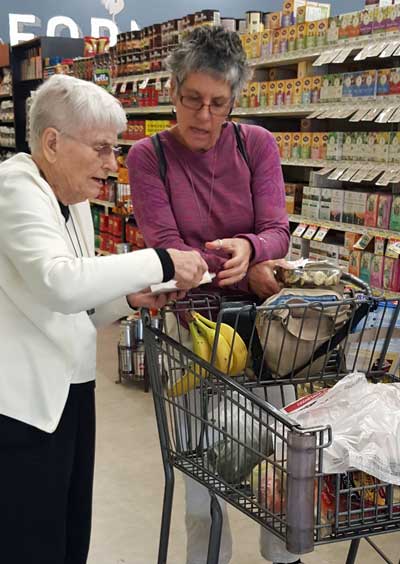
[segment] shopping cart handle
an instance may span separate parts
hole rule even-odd
[[[350,283],[366,293],[367,296],[371,296],[372,294],[371,288],[370,288],[369,284],[357,277],[349,273],[342,273],[341,277],[341,281]]]

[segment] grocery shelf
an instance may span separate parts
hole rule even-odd
[[[13,97],[12,93],[8,94],[0,94],[0,100],[7,99],[12,99]]]
[[[135,144],[137,140],[123,139],[119,139],[117,144],[119,145],[123,145],[130,146]]]
[[[315,219],[295,214],[288,214],[289,221],[298,223],[302,223],[339,231],[344,231],[358,233],[361,235],[368,234],[374,237],[391,238],[396,238],[400,239],[400,232],[376,228],[363,225],[358,225],[319,219]]]
[[[14,118],[13,120],[4,120],[0,119],[0,125],[11,125],[15,123],[15,122]]]
[[[338,160],[324,160],[302,159],[281,159],[281,165],[286,166],[297,166],[311,168],[323,168],[328,167],[333,169],[342,168],[347,169],[355,167],[361,170],[365,169],[366,173],[372,166],[377,170],[376,175],[380,174],[388,170],[388,166],[392,172],[400,171],[400,164],[377,162],[368,161]],[[381,169],[380,173],[378,169]]]
[[[171,74],[167,71],[159,71],[157,72],[149,73],[133,75],[126,76],[114,78],[112,82],[117,84],[137,81],[149,79],[147,80],[153,80],[165,78],[169,78]]]
[[[400,33],[396,32],[389,32],[377,34],[360,36],[349,39],[343,39],[335,43],[318,47],[311,47],[304,49],[287,52],[283,54],[269,55],[267,57],[248,60],[249,66],[256,69],[280,66],[299,63],[300,62],[315,59],[323,53],[330,51],[351,48],[354,50],[359,50],[368,45],[377,44],[386,40],[393,41],[400,40]]]
[[[98,199],[90,199],[89,202],[93,204],[99,205],[108,208],[113,208],[115,207],[115,203],[114,202],[106,201]]]
[[[167,105],[165,106],[157,106],[139,107],[125,108],[125,113],[128,114],[172,114],[173,110],[173,105]]]
[[[0,144],[0,149],[4,149],[15,150],[16,148],[16,146],[14,145],[12,146],[8,145],[4,145]]]

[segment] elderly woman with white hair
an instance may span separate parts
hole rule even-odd
[[[179,297],[184,290],[197,286],[207,266],[198,253],[159,249],[147,249],[123,255],[94,257],[94,234],[88,198],[95,198],[109,173],[117,168],[114,151],[118,136],[126,127],[126,116],[118,101],[105,91],[93,84],[65,76],[54,76],[41,86],[35,95],[30,114],[31,133],[30,140],[31,155],[20,153],[0,165],[0,332],[3,336],[0,345],[0,502],[1,561],[8,564],[85,564],[87,557],[90,537],[95,429],[94,390],[96,345],[96,327],[128,314],[131,307],[162,307],[168,297],[151,295],[147,288],[151,285],[174,278],[180,291],[171,298]]]

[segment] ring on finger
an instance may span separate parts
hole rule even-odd
[[[217,250],[220,250],[221,249],[223,244],[221,239],[217,239],[218,243],[218,245],[219,245]]]

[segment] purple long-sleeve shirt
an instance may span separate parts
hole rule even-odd
[[[210,272],[219,272],[228,256],[223,252],[203,249],[206,241],[240,236],[248,239],[253,247],[252,264],[286,255],[290,236],[285,200],[284,184],[278,151],[273,135],[262,127],[242,124],[241,131],[250,163],[251,173],[238,147],[232,123],[228,123],[223,128],[217,144],[206,152],[193,152],[179,142],[170,131],[163,131],[160,136],[167,163],[167,173],[165,186],[160,178],[157,158],[150,138],[143,139],[131,148],[127,161],[136,221],[143,234],[147,246],[185,250],[198,249],[206,261]]]

